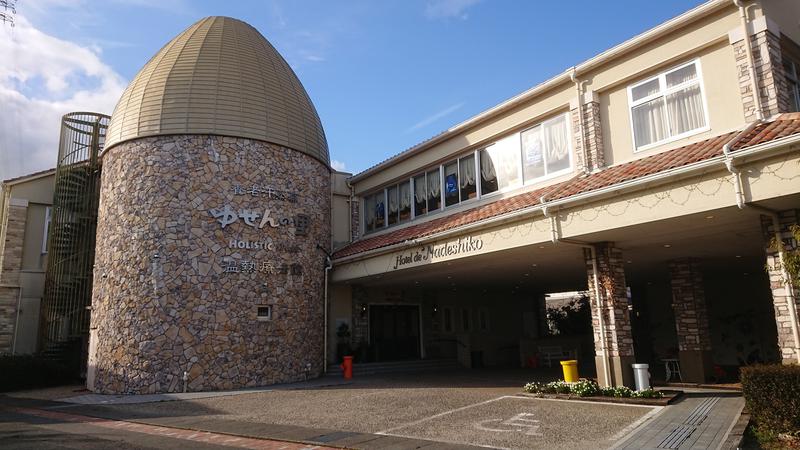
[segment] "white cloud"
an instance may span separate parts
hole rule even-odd
[[[335,170],[343,172],[347,171],[345,163],[337,160],[332,160],[331,163],[331,167]]]
[[[18,15],[14,29],[0,27],[0,54],[5,55],[0,61],[0,113],[4,119],[0,123],[0,180],[54,167],[56,163],[59,138],[60,119],[63,114],[73,111],[86,111],[110,114],[127,83],[119,74],[101,60],[98,53],[90,48],[46,34],[35,28],[24,16]]]
[[[412,132],[431,124],[440,119],[452,113],[461,108],[465,104],[463,102],[456,104],[452,105],[429,116],[425,118],[408,128],[405,132],[407,133]]]
[[[464,20],[468,18],[466,11],[468,8],[480,2],[482,0],[429,0],[426,5],[425,12],[425,16],[430,19],[443,19],[456,18]]]

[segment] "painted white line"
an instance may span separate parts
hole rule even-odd
[[[627,440],[633,433],[636,430],[644,423],[650,420],[660,413],[664,410],[664,406],[655,406],[653,410],[647,413],[608,439],[617,442],[611,448],[615,448]]]
[[[507,396],[503,396],[481,402],[457,408],[433,415],[425,418],[410,422],[375,433],[380,435],[387,434],[393,431],[412,426],[434,419],[457,412],[483,405],[507,398],[523,398],[525,397]]]
[[[464,445],[501,450],[519,450],[513,448],[499,447],[495,445],[485,445],[472,442],[465,443],[464,441],[459,441],[443,439],[435,438],[437,439],[427,438],[423,438],[430,441],[443,443],[463,446]],[[420,439],[420,437],[411,435],[406,435],[391,433],[375,433],[380,434],[387,436],[406,438]]]

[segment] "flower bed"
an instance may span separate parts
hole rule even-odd
[[[640,391],[635,391],[626,387],[601,387],[593,381],[587,380],[581,380],[576,382],[569,383],[564,381],[556,381],[548,383],[535,382],[526,384],[523,389],[526,393],[544,397],[567,399],[576,397],[587,400],[620,402],[625,403],[652,404],[665,405],[682,393],[675,391],[662,391],[651,389]]]

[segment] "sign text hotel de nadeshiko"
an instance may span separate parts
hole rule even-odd
[[[476,252],[483,248],[483,239],[466,236],[453,241],[446,242],[441,244],[434,244],[426,245],[401,252],[395,255],[393,270],[413,265],[432,262],[454,256]]]

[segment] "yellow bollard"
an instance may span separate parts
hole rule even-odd
[[[577,360],[566,360],[560,362],[563,372],[565,382],[576,382],[580,379],[578,377]]]

